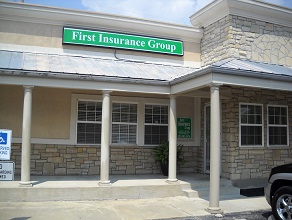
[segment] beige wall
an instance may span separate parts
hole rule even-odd
[[[190,97],[178,97],[177,100],[177,118],[184,118],[184,117],[193,119],[192,120],[192,129],[193,135],[192,133],[192,138],[179,138],[179,141],[183,141],[181,142],[188,141],[195,141],[194,128],[194,121],[195,123],[194,117],[199,117],[199,115],[194,115],[195,110],[194,109],[194,98]]]
[[[11,86],[1,85],[0,88],[0,128],[3,129],[8,129],[12,130],[13,134],[13,137],[21,137],[22,127],[22,123],[23,101],[23,94],[24,92],[23,87]]]
[[[98,91],[56,89],[40,87],[34,87],[32,91],[33,100],[32,103],[32,138],[57,139],[70,139],[71,102],[71,95],[74,94],[87,95],[85,94],[94,95],[101,95]],[[24,89],[20,86],[12,86],[4,85],[0,87],[0,94],[5,94],[0,96],[0,128],[11,129],[13,132],[13,137],[20,138],[22,134],[22,123],[23,97]],[[195,117],[200,117],[195,115],[194,97],[177,97],[177,117],[188,117],[192,118],[192,127],[194,133],[195,131]],[[179,139],[180,143],[188,142],[188,143],[196,141],[196,136],[193,134],[192,138],[186,139]],[[129,94],[115,92],[113,95],[118,99],[126,96],[126,101]],[[162,98],[162,96],[154,96],[144,97],[147,98]],[[168,96],[164,96],[164,100],[168,100]],[[132,100],[130,95],[129,96],[129,101]],[[136,94],[138,98],[140,94]],[[76,106],[72,106],[74,109]]]
[[[63,48],[65,53],[67,49],[68,50],[77,50],[81,52],[87,51],[109,53],[113,55],[115,49],[107,49],[98,47],[94,47],[74,45],[62,45],[62,38],[63,26],[45,24],[41,24],[13,21],[0,20],[1,25],[0,28],[0,43],[19,45],[35,46],[53,48]],[[184,42],[184,56],[176,56],[160,54],[153,53],[149,53],[133,51],[121,50],[117,50],[117,54],[127,55],[131,55],[147,57],[163,59],[178,61],[185,61],[200,62],[200,44],[191,42]],[[151,32],[147,34],[151,37]],[[94,29],[99,29],[99,26]]]
[[[32,130],[32,136],[40,138],[56,138],[69,139],[70,129],[71,95],[70,90],[39,88],[37,87],[33,89],[33,107]]]
[[[54,89],[42,88],[35,87],[32,92],[33,96],[32,117],[32,138],[46,138],[69,139],[70,129],[70,120],[71,98],[71,90]],[[17,86],[11,86],[1,85],[0,90],[0,107],[0,128],[11,129],[13,132],[13,137],[21,137],[22,129],[23,94],[23,87]]]

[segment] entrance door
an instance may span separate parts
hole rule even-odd
[[[211,116],[210,113],[210,104],[206,104],[204,108],[204,143],[204,172],[206,173],[210,173],[210,121]]]

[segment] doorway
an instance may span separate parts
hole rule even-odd
[[[209,103],[204,106],[204,173],[210,173],[210,123],[211,125],[210,117],[211,119],[210,110],[210,105]]]

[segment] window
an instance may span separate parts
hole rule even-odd
[[[164,140],[168,141],[168,106],[160,105],[145,105],[145,130],[144,141],[146,145],[155,145],[159,144]]]
[[[137,134],[137,104],[117,103],[113,103],[112,114],[112,143],[127,143],[136,144]]]
[[[271,146],[276,146],[274,145],[283,146],[287,146],[288,144],[288,108],[285,106],[268,106],[268,145]]]
[[[78,101],[78,107],[77,128],[77,143],[80,144],[100,144],[101,142],[101,128],[102,110],[102,106],[101,102],[89,101]]]
[[[262,105],[250,104],[240,104],[240,145],[243,146],[263,146],[263,119],[262,115],[263,115]]]

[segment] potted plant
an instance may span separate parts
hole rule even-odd
[[[169,156],[169,142],[167,141],[162,141],[161,144],[154,149],[155,157],[156,160],[160,162],[162,174],[165,176],[168,176],[168,172]],[[177,145],[177,162],[183,162],[182,153],[182,149],[183,145],[179,144],[181,145]]]

